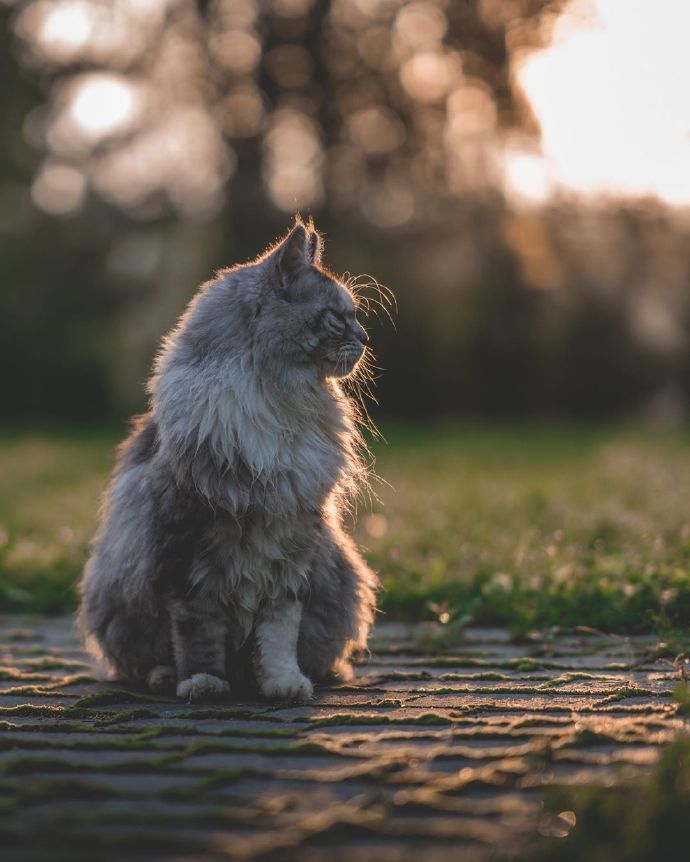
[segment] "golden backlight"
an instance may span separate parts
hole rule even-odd
[[[690,52],[686,49],[690,25],[690,3],[679,0],[572,0],[555,22],[549,47],[514,60],[514,75],[541,128],[541,152],[535,155],[517,151],[509,156],[507,176],[515,191],[541,201],[560,188],[591,196],[654,196],[672,205],[690,204]]]
[[[212,217],[223,203],[226,184],[238,167],[237,146],[254,137],[260,144],[261,178],[274,205],[285,211],[325,204],[331,198],[344,205],[357,204],[367,219],[382,228],[400,227],[423,211],[424,194],[463,197],[499,187],[515,205],[539,206],[560,196],[636,198],[650,196],[672,205],[690,205],[690,55],[685,45],[690,28],[690,0],[570,0],[557,12],[546,5],[528,24],[515,13],[519,4],[481,0],[476,15],[489,33],[499,21],[505,29],[510,85],[536,121],[531,130],[509,121],[481,74],[470,36],[458,23],[459,8],[444,0],[388,0],[384,2],[333,0],[323,28],[330,47],[321,60],[289,37],[292,17],[313,12],[313,0],[279,0],[265,6],[255,0],[216,0],[205,21],[194,3],[165,0],[31,0],[18,15],[16,27],[37,65],[62,73],[53,86],[51,111],[35,114],[26,131],[51,155],[34,188],[34,202],[48,212],[66,214],[81,207],[87,186],[118,207],[137,207],[157,198],[194,217]],[[274,47],[263,45],[262,21],[269,7],[276,15],[285,39]],[[325,134],[319,75],[323,78],[331,100]]]

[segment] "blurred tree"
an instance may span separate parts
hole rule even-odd
[[[506,153],[537,138],[540,129],[514,79],[515,58],[546,43],[566,0],[145,0],[15,0],[3,13],[3,139],[12,143],[0,157],[0,220],[8,251],[0,264],[4,287],[0,305],[3,359],[19,368],[3,406],[9,414],[106,415],[141,406],[141,383],[158,337],[172,322],[197,283],[215,267],[254,255],[287,226],[288,215],[298,208],[311,211],[331,238],[328,252],[334,267],[376,273],[399,297],[398,333],[374,322],[377,348],[387,373],[379,387],[387,412],[409,415],[466,411],[513,414],[548,410],[594,414],[630,409],[681,377],[687,332],[674,324],[689,308],[681,287],[690,268],[685,227],[655,207],[559,206],[557,200],[527,212],[506,198]]]
[[[33,192],[39,206],[50,212],[69,212],[82,204],[87,187],[107,201],[142,218],[153,218],[169,207],[188,217],[212,217],[222,204],[225,192],[235,192],[249,214],[266,211],[264,191],[279,210],[292,213],[295,206],[357,208],[372,224],[391,228],[437,211],[438,200],[493,186],[491,159],[515,128],[535,132],[534,124],[510,81],[510,53],[543,42],[548,31],[543,22],[564,4],[561,0],[476,0],[447,4],[438,0],[361,0],[279,0],[257,3],[252,0],[153,0],[143,3],[130,0],[20,0],[14,3],[13,27],[19,39],[20,63],[40,76],[48,101],[28,116],[25,134],[44,154],[43,171]]]
[[[0,363],[5,370],[1,411],[4,419],[20,416],[69,416],[83,419],[100,417],[113,408],[109,400],[108,365],[104,339],[115,302],[111,293],[98,284],[97,276],[106,242],[102,233],[89,224],[90,242],[83,243],[75,223],[52,219],[32,207],[26,193],[36,167],[36,160],[22,144],[15,131],[21,129],[27,113],[36,105],[41,95],[34,79],[22,73],[11,59],[10,33],[6,27],[0,27],[0,79],[3,83],[3,109],[0,113],[0,138],[6,142],[0,164]]]

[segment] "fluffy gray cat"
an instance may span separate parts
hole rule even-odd
[[[342,528],[341,510],[364,474],[357,411],[337,380],[351,374],[364,355],[368,335],[357,320],[353,293],[320,265],[321,239],[312,226],[298,221],[285,239],[252,263],[231,268],[201,288],[161,347],[149,385],[150,407],[122,446],[81,585],[80,626],[91,648],[120,676],[193,702],[227,696],[232,686],[253,681],[267,698],[310,700],[314,683],[349,677],[351,651],[365,646],[374,611],[377,581]]]

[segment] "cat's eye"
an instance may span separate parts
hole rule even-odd
[[[343,319],[333,311],[326,311],[323,320],[325,327],[330,334],[335,335],[339,335],[343,333],[345,328],[345,323]]]

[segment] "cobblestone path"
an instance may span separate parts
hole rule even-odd
[[[0,618],[0,842],[3,860],[139,860],[314,860],[376,862],[482,860],[493,852],[518,852],[538,829],[567,832],[571,820],[547,821],[539,799],[544,785],[568,782],[598,784],[626,781],[655,762],[660,746],[688,727],[671,698],[679,676],[671,661],[655,658],[653,639],[606,637],[594,633],[516,644],[501,630],[469,629],[461,645],[439,651],[428,628],[379,625],[369,661],[359,667],[355,685],[319,691],[312,706],[272,705],[260,702],[193,706],[129,691],[116,684],[96,682],[67,619],[43,620]]]

